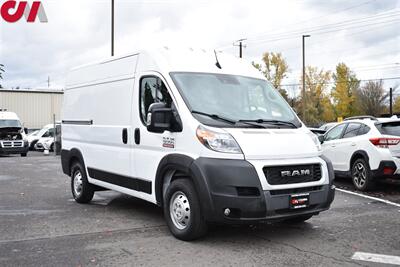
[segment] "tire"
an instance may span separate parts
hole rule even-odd
[[[50,152],[54,152],[54,143],[50,146],[49,151]]]
[[[32,141],[30,145],[29,150],[34,151],[35,149],[35,145],[38,141],[39,140],[35,140],[33,141]]]
[[[78,203],[85,204],[83,203],[88,203],[93,199],[94,193],[95,191],[93,186],[89,183],[87,179],[86,172],[82,164],[78,162],[76,162],[72,164],[71,171],[71,189],[74,200]]]
[[[176,238],[185,241],[190,241],[201,237],[205,235],[207,231],[207,225],[202,214],[199,198],[192,182],[188,179],[179,179],[172,182],[166,191],[164,207],[164,216],[170,231]]]
[[[367,191],[373,188],[375,185],[374,181],[372,180],[371,171],[369,165],[363,158],[359,158],[353,163],[351,171],[351,175],[352,181],[356,189],[360,191]]]
[[[312,217],[314,216],[312,215],[300,215],[302,216],[295,217],[288,219],[287,218],[284,222],[291,224],[299,224],[304,222],[308,220]]]
[[[27,157],[27,153],[21,153],[21,157]]]

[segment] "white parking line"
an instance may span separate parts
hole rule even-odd
[[[395,206],[400,208],[400,204],[396,203],[386,200],[362,194],[346,190],[338,188],[336,188],[336,190],[350,194],[358,196],[372,200],[381,202],[386,204]]]
[[[400,258],[399,256],[395,256],[379,254],[368,253],[360,252],[356,252],[352,257],[353,260],[365,261],[379,263],[389,264],[396,265],[400,265]]]

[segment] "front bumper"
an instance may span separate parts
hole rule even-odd
[[[326,163],[325,171],[329,177],[329,184],[318,184],[312,183],[293,186],[293,184],[282,186],[273,190],[264,190],[260,180],[266,177],[260,178],[254,166],[245,160],[232,160],[199,158],[193,162],[190,169],[202,203],[202,209],[206,220],[211,222],[236,223],[250,223],[264,221],[270,221],[281,220],[302,215],[315,214],[329,209],[335,194],[335,188],[333,184],[334,175],[332,166],[328,159],[323,159]],[[290,196],[299,193],[309,193],[309,207],[300,209],[290,209]],[[231,212],[227,216],[223,213],[228,207]]]
[[[26,146],[24,147],[20,147],[8,148],[4,148],[0,147],[0,154],[4,155],[17,154],[21,154],[28,153],[29,147],[30,146]]]

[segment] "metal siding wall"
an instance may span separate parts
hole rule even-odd
[[[30,128],[41,128],[45,125],[53,122],[53,114],[56,114],[56,120],[60,120],[60,116],[62,104],[63,94],[51,93],[23,92],[14,91],[16,92],[2,92],[0,89],[0,108],[5,108],[9,111],[17,113],[25,127]]]

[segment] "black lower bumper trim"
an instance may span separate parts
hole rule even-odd
[[[386,174],[384,173],[384,169],[387,168],[393,169],[393,171],[396,171],[397,169],[395,162],[391,161],[381,161],[379,166],[378,169],[374,170],[371,171],[372,178],[377,180],[382,179],[400,179],[400,175],[398,174]]]

